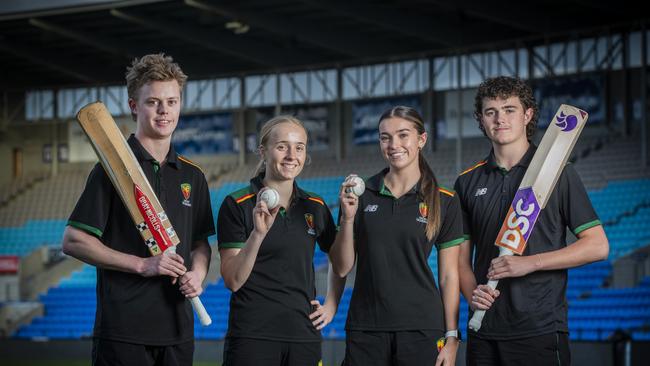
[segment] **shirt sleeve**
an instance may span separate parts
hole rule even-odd
[[[441,226],[436,241],[436,247],[440,250],[459,245],[465,240],[463,236],[462,214],[458,194],[454,194],[454,196],[441,199],[441,206],[446,204],[446,208],[440,212],[444,215],[441,219]]]
[[[328,252],[335,239],[337,231],[337,227],[334,222],[331,212],[327,206],[323,206],[321,211],[323,216],[323,228],[317,240],[319,246],[321,250],[326,253]]]
[[[210,197],[210,193],[205,178],[202,174],[199,179],[199,194],[200,200],[198,200],[199,206],[195,212],[194,221],[194,230],[192,238],[193,242],[206,239],[215,234],[215,230]]]
[[[108,222],[111,205],[111,201],[116,195],[113,186],[104,170],[102,166],[98,162],[89,175],[84,190],[78,200],[74,209],[69,218],[67,225],[84,231],[99,238],[102,237]]]
[[[224,200],[220,208],[217,223],[217,236],[219,249],[236,248],[243,248],[248,237],[246,230],[245,221],[243,217],[244,213],[240,206],[235,201],[232,197],[227,196]]]
[[[572,165],[568,164],[565,168],[560,179],[561,195],[560,208],[562,215],[571,231],[576,235],[585,230],[595,226],[602,225],[594,209],[584,186],[578,174]]]
[[[455,183],[454,188],[459,201],[461,214],[463,237],[465,240],[469,240],[471,236],[470,233],[470,221],[468,213],[463,200],[460,198],[464,196],[464,191],[460,181],[460,177],[458,177]]]

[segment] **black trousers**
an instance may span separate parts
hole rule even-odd
[[[194,345],[194,340],[177,345],[163,346],[152,346],[115,341],[96,338],[93,340],[92,359],[92,366],[191,366],[193,361]]]
[[[552,333],[544,335],[514,340],[488,340],[479,338],[474,336],[470,336],[467,343],[466,360],[467,366],[516,366],[520,365],[531,366],[569,366],[571,361],[568,334],[564,333]]]
[[[388,332],[366,331],[346,331],[346,350],[343,366],[409,366],[434,365],[438,356],[436,341],[443,336],[443,332],[431,330],[416,330],[412,331],[396,331]]]
[[[320,364],[321,360],[321,342],[292,342],[245,338],[227,338],[224,345],[224,349],[223,366],[316,366]]]

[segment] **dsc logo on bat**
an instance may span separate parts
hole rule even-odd
[[[495,245],[509,249],[515,253],[522,254],[541,210],[533,191],[531,187],[526,187],[518,190],[514,198],[505,220],[497,237]]]

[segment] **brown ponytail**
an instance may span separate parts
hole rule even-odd
[[[420,190],[417,194],[427,207],[427,223],[425,229],[427,239],[431,240],[436,237],[440,229],[441,223],[440,194],[438,191],[439,186],[433,171],[420,150],[418,160],[421,177],[419,181]],[[380,122],[385,119],[394,117],[404,119],[413,123],[417,131],[420,135],[426,132],[424,125],[423,119],[415,109],[404,106],[396,106],[387,111],[382,114],[379,120]]]
[[[423,202],[427,205],[428,209],[427,223],[425,229],[426,235],[428,240],[432,240],[438,233],[441,225],[440,204],[440,195],[438,191],[438,183],[432,170],[421,152],[420,152],[418,160],[419,160],[419,167],[421,175],[420,180],[420,192],[417,193],[421,196]]]

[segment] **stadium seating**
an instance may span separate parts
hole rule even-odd
[[[608,289],[602,287],[611,271],[611,262],[600,262],[570,270],[567,297],[569,304],[569,322],[572,339],[592,341],[606,340],[615,330],[629,330],[635,338],[647,340],[648,332],[643,330],[650,326],[650,277],[645,279],[638,287],[627,289]],[[34,320],[32,324],[21,329],[15,334],[15,338],[40,338],[75,339],[91,336],[95,305],[95,269],[87,265],[82,269],[60,283],[58,287],[50,289],[47,294],[41,296],[41,300],[45,306],[45,316]],[[220,279],[216,284],[211,284],[205,289],[202,300],[213,319],[213,324],[208,327],[195,326],[195,336],[199,339],[222,339],[226,334],[230,293]],[[352,290],[348,287],[344,293],[337,313],[332,322],[322,331],[325,337],[333,339],[343,339],[345,335],[344,328]],[[460,315],[461,330],[468,321],[467,303],[461,296]],[[434,267],[433,272],[437,277],[437,271]]]
[[[65,221],[61,220],[29,220],[23,226],[17,227],[0,227],[0,255],[13,255],[24,256],[39,247],[45,245],[52,247],[60,247],[65,225]]]
[[[647,340],[650,323],[650,287],[646,281],[635,288],[613,289],[595,289],[585,298],[576,299],[570,303],[569,320],[572,329],[571,338],[576,339],[594,341],[605,340],[611,337],[615,331],[620,330],[630,333],[635,340]]]
[[[589,191],[595,208],[603,222],[610,241],[610,261],[597,263],[570,270],[567,297],[569,304],[569,321],[572,340],[598,341],[605,340],[617,330],[628,331],[637,340],[650,340],[650,278],[646,278],[638,287],[627,289],[611,289],[604,287],[611,272],[611,262],[650,242],[650,238],[645,229],[650,218],[650,179],[611,182],[601,189]],[[91,336],[94,318],[96,277],[94,268],[87,265],[70,277],[62,280],[59,285],[40,297],[45,307],[45,316],[36,319],[29,325],[20,329],[14,336],[18,338],[37,338],[76,339]],[[0,254],[25,255],[40,245],[59,246],[65,224],[65,220],[30,220],[18,227],[0,227]],[[217,283],[209,285],[201,297],[214,320],[210,327],[196,327],[195,334],[198,339],[220,339],[224,337],[227,327],[227,317],[230,294],[221,280]],[[303,189],[319,194],[332,210],[335,218],[338,214],[337,199],[339,188],[344,176],[309,177],[298,180]],[[352,289],[348,288],[344,293],[339,309],[332,323],[323,330],[324,337],[341,340],[345,334],[344,327]],[[227,194],[244,186],[248,183],[243,181],[223,183],[220,188],[211,190],[212,207],[216,219],[220,205]],[[317,248],[314,261],[315,268],[322,270],[327,263],[326,255]],[[467,305],[461,297],[460,319],[461,329],[467,322]],[[428,261],[433,273],[437,278],[437,256],[434,250]]]
[[[38,338],[61,339],[77,339],[92,336],[96,304],[95,287],[96,280],[94,267],[86,265],[81,270],[76,272],[69,278],[62,281],[58,287],[52,288],[45,294],[40,296],[40,301],[45,305],[45,315],[36,319],[29,325],[20,329],[13,337],[31,339]],[[220,339],[224,337],[227,326],[227,319],[230,291],[226,289],[221,279],[217,284],[208,285],[201,297],[206,308],[211,315],[214,323],[208,327],[195,326],[195,336],[200,339]]]
[[[611,182],[604,189],[590,191],[589,194],[593,204],[603,222],[614,220],[623,213],[634,210],[636,206],[650,205],[650,180],[646,179],[638,179],[636,180],[617,181]]]

